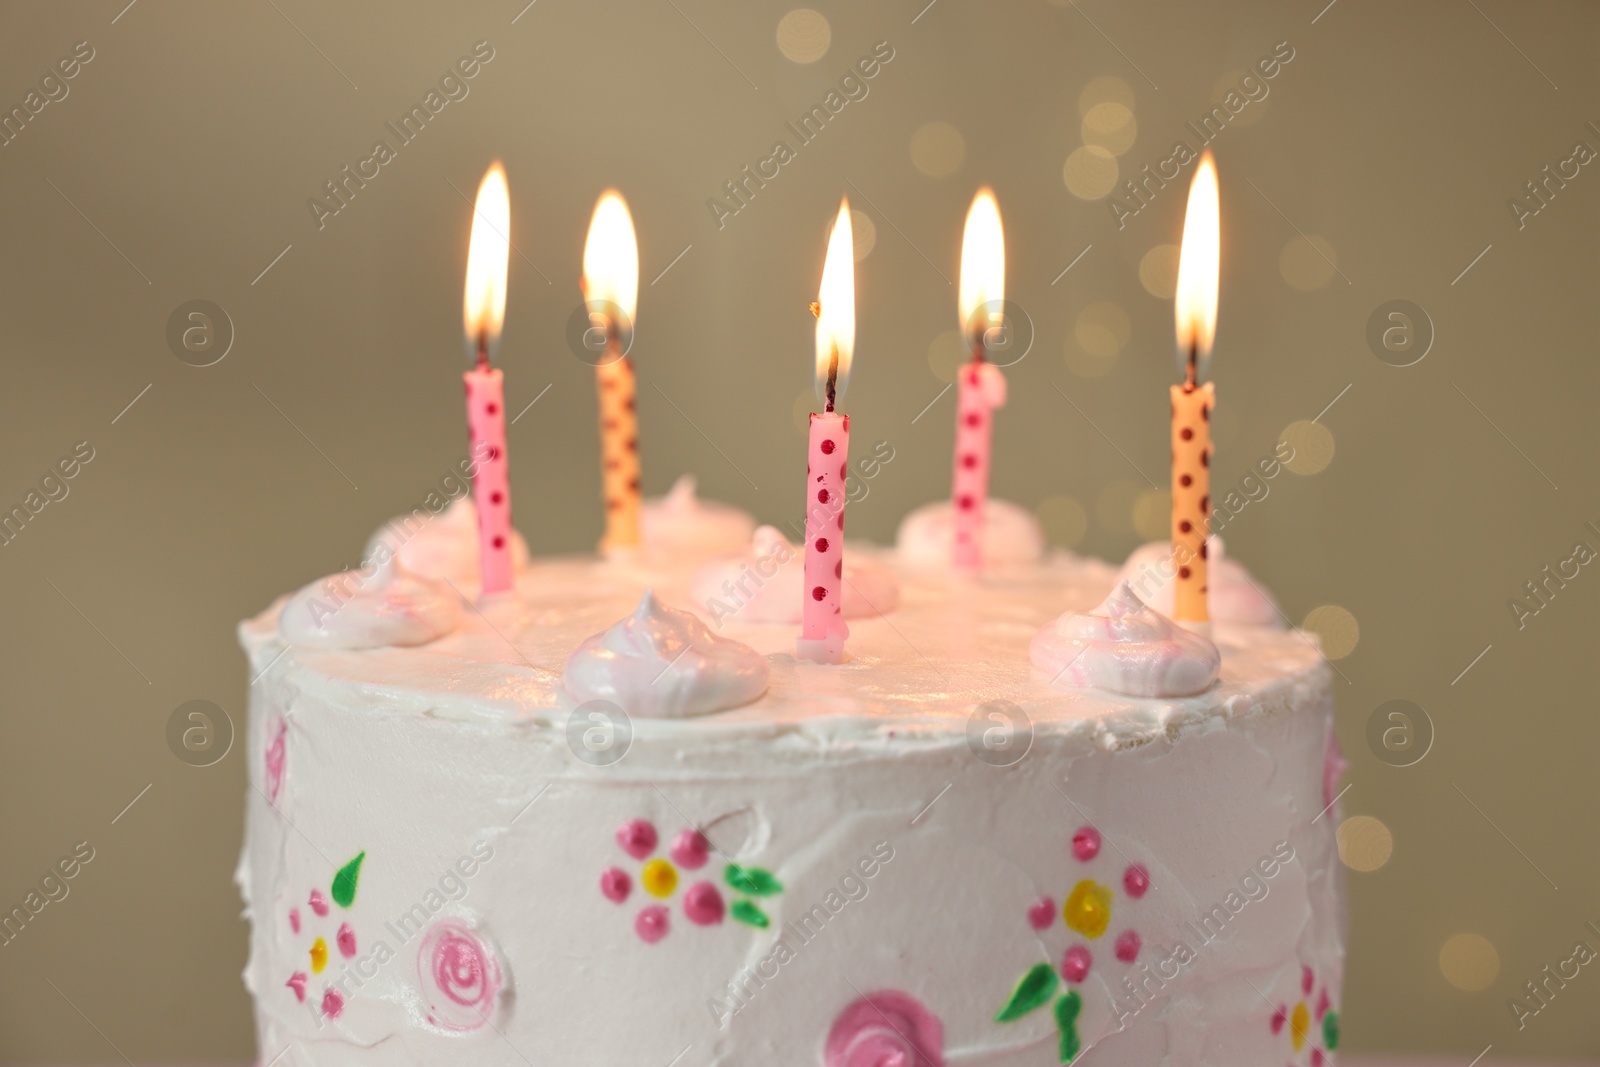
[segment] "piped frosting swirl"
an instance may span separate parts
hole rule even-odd
[[[645,592],[634,612],[611,627],[582,641],[567,659],[563,673],[563,686],[574,701],[605,700],[615,703],[631,716],[645,718],[674,718],[704,715],[740,706],[758,698],[768,689],[769,669],[766,660],[747,644],[714,635],[696,615],[662,605],[651,590]]]
[[[1040,630],[1031,642],[1030,657],[1034,665],[1049,674],[1051,683],[1097,688],[1136,697],[1172,698],[1196,695],[1210,687],[1219,677],[1221,656],[1217,647],[1208,637],[1186,630],[1142,602],[1126,582],[1122,582],[1093,613],[1067,612]]]
[[[798,623],[802,620],[804,574],[800,551],[773,526],[756,527],[745,553],[708,563],[693,575],[692,590],[694,598],[719,629],[728,617],[745,622]],[[841,603],[844,618],[867,618],[893,611],[900,603],[900,586],[892,570],[880,561],[853,549],[846,543],[843,554],[843,584]]]
[[[990,498],[985,502],[981,537],[984,563],[991,565],[1032,564],[1042,558],[1046,546],[1043,531],[1036,517],[1028,510],[1008,501]],[[947,568],[951,563],[953,540],[953,508],[949,500],[927,504],[908,513],[899,526],[896,543],[897,555],[902,562],[916,567]]]
[[[701,557],[737,552],[748,543],[756,523],[750,514],[731,505],[699,498],[696,493],[696,478],[690,474],[683,474],[664,497],[644,500],[641,512],[641,534],[644,545],[649,549],[675,553],[691,553]]]
[[[349,650],[426,644],[456,629],[460,615],[459,597],[446,585],[407,571],[397,560],[390,558],[380,564],[370,564],[370,572],[350,571],[315,581],[288,598],[277,621],[280,636],[289,644],[300,647]]]

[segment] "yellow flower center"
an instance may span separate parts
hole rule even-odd
[[[1305,1043],[1310,1023],[1308,1009],[1304,1001],[1297,1003],[1291,1014],[1290,1021],[1291,1036],[1293,1049],[1297,1052],[1302,1048]]]
[[[1110,923],[1112,907],[1112,895],[1109,889],[1088,879],[1078,882],[1063,906],[1063,916],[1068,927],[1088,938],[1097,938],[1104,934]]]
[[[676,886],[678,877],[676,869],[668,860],[657,858],[645,864],[641,876],[641,882],[646,891],[657,898],[665,898],[672,894]]]
[[[319,936],[314,943],[310,950],[311,966],[313,973],[321,973],[326,967],[328,955],[327,945],[324,939]]]

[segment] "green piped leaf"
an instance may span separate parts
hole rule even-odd
[[[333,878],[330,896],[341,908],[349,908],[353,902],[357,889],[359,873],[366,853],[362,851],[356,857],[340,868]]]
[[[1048,963],[1039,963],[1028,970],[1017,983],[1006,1003],[994,1018],[998,1022],[1008,1022],[1019,1018],[1044,1005],[1057,989],[1058,979],[1054,970]]]
[[[1061,1064],[1070,1063],[1082,1049],[1077,1029],[1077,1019],[1082,1006],[1081,994],[1074,990],[1067,993],[1057,1000],[1054,1011],[1060,1034],[1059,1052]]]
[[[735,920],[757,928],[766,929],[770,924],[770,920],[760,907],[748,900],[738,899],[730,906],[730,914]]]
[[[744,867],[730,863],[725,870],[725,877],[729,885],[735,889],[759,897],[771,896],[783,892],[783,886],[776,877],[766,870],[755,867]]]
[[[1326,1052],[1332,1052],[1338,1049],[1340,1038],[1340,1029],[1338,1012],[1330,1009],[1325,1015],[1322,1022],[1322,1031]]]

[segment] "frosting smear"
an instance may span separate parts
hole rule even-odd
[[[1143,603],[1124,580],[1092,613],[1067,612],[1041,629],[1032,640],[1030,654],[1033,665],[1051,674],[1051,684],[1098,688],[1134,697],[1172,698],[1196,695],[1210,687],[1219,677],[1221,654],[1210,638],[1187,630]]]
[[[714,635],[698,616],[662,605],[653,592],[647,589],[634,612],[610,628],[584,640],[567,659],[562,682],[568,694],[577,701],[601,699],[615,703],[631,716],[650,718],[676,718],[709,714],[750,703],[767,691],[769,667],[762,655],[743,643]]]

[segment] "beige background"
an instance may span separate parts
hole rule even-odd
[[[1038,327],[997,430],[995,492],[1042,511],[1057,542],[1120,559],[1161,511],[1142,474],[1164,481],[1171,308],[1141,282],[1140,263],[1181,229],[1181,184],[1118,229],[1106,204],[1064,184],[1063,165],[1084,143],[1079,94],[1109,75],[1129,89],[1137,135],[1116,162],[1123,175],[1156,160],[1246,67],[1286,40],[1296,56],[1218,140],[1225,250],[1218,355],[1218,484],[1233,483],[1291,424],[1319,416],[1325,434],[1299,438],[1322,472],[1283,475],[1227,529],[1228,541],[1298,621],[1331,604],[1355,618],[1360,639],[1338,663],[1340,734],[1353,763],[1345,812],[1381,819],[1394,844],[1385,866],[1351,876],[1353,934],[1345,1000],[1348,1047],[1513,1057],[1600,1057],[1600,976],[1588,969],[1519,1032],[1505,1002],[1600,920],[1594,650],[1600,577],[1587,568],[1519,632],[1506,602],[1600,520],[1594,458],[1600,169],[1590,164],[1519,232],[1506,201],[1581,138],[1599,149],[1594,5],[1565,2],[1113,4],[827,3],[825,42],[782,4],[706,0],[437,4],[98,2],[0,8],[0,101],[9,109],[78,40],[96,57],[0,156],[0,501],[9,509],[78,440],[96,457],[0,556],[5,696],[0,731],[0,905],[9,910],[74,842],[89,840],[96,857],[0,957],[0,1060],[246,1058],[253,1049],[238,898],[231,883],[245,786],[240,752],[201,770],[172,757],[164,727],[183,700],[213,699],[240,722],[248,682],[234,623],[312,577],[354,562],[368,532],[422,495],[465,449],[460,402],[460,287],[472,189],[497,154],[510,172],[516,242],[503,361],[512,411],[551,388],[511,431],[516,515],[536,552],[586,550],[600,532],[592,373],[565,345],[587,218],[597,193],[615,183],[633,205],[643,263],[637,357],[646,491],[692,470],[706,492],[776,521],[792,515],[804,441],[793,414],[809,387],[809,317],[828,220],[846,192],[876,239],[860,264],[857,374],[846,401],[862,441],[889,440],[897,455],[851,512],[854,533],[888,540],[905,510],[947,491],[952,409],[943,387],[962,216],[977,185],[994,184],[1007,222],[1009,293]],[[481,39],[496,52],[470,87],[320,232],[304,204]],[[719,232],[705,202],[881,40],[896,57],[811,145]],[[1368,315],[1392,298],[1420,303],[1438,330],[1428,357],[1404,370],[1380,363],[1363,339]],[[238,334],[225,360],[202,370],[175,359],[163,336],[174,307],[196,297],[224,306]],[[1387,767],[1364,740],[1369,714],[1397,697],[1425,707],[1437,738],[1416,767]],[[1496,955],[1470,952],[1444,974],[1440,948],[1459,933],[1480,934]],[[1348,647],[1348,623],[1325,611],[1317,624]],[[1353,835],[1364,863],[1383,833]]]

